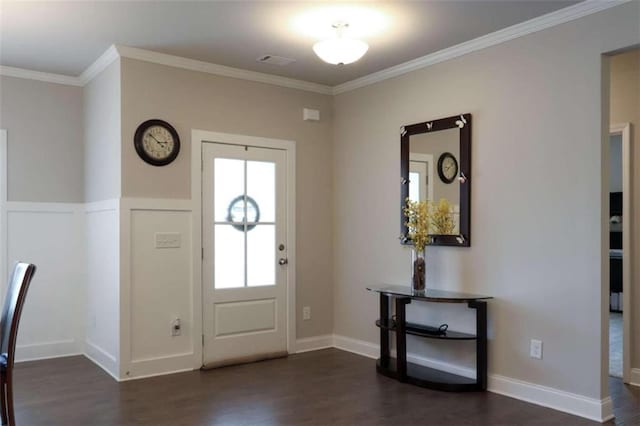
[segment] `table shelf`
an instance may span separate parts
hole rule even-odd
[[[405,382],[423,387],[427,387],[431,389],[454,392],[460,392],[477,391],[481,389],[475,378],[470,378],[412,363],[407,363],[407,374]],[[378,359],[376,365],[378,373],[397,380],[400,380],[397,369],[397,360],[394,358],[389,358],[385,363],[382,359]]]
[[[435,339],[450,340],[476,340],[477,336],[473,334],[459,332],[447,329],[444,334],[436,334],[430,331],[423,325],[407,322],[405,328],[406,334]],[[396,332],[396,326],[395,321],[391,320],[389,325],[383,325],[381,320],[379,318],[375,323],[377,327],[387,329],[385,330]]]

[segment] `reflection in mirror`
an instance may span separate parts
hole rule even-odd
[[[407,235],[408,230],[405,223],[404,210],[407,198],[413,201],[428,201],[431,214],[430,245],[470,246],[471,146],[471,114],[465,114],[409,125],[401,127],[401,241],[406,244],[412,244]]]
[[[409,151],[409,198],[413,201],[422,201],[426,200],[438,203],[444,199],[450,204],[454,228],[449,234],[459,234],[460,188],[457,180],[459,172],[459,147],[460,131],[458,127],[435,132],[418,134],[410,136]]]

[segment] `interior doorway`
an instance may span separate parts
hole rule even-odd
[[[631,209],[630,197],[631,177],[630,123],[612,125],[610,129],[609,146],[610,157],[609,178],[609,353],[609,372],[610,376],[621,378],[628,383],[630,379],[630,303],[631,263],[628,259],[631,251],[631,237],[630,233]]]

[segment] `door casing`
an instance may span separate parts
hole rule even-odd
[[[633,168],[632,161],[632,148],[631,127],[630,123],[610,124],[609,136],[618,135],[622,136],[622,159],[623,213],[622,231],[623,235],[623,314],[623,383],[632,384],[632,360],[633,334],[631,316],[633,294],[635,290],[632,273],[631,262],[633,258],[632,247],[632,211],[631,207],[632,173]],[[607,294],[611,284],[607,278]],[[607,317],[607,330],[609,330],[608,319]],[[608,345],[606,351],[607,355],[609,351]],[[610,367],[607,361],[607,369]]]
[[[286,226],[288,254],[288,267],[286,271],[287,291],[287,353],[296,353],[296,271],[295,196],[295,185],[296,181],[295,170],[295,141],[214,132],[194,129],[191,134],[191,194],[193,210],[192,240],[193,262],[193,337],[194,357],[193,366],[195,370],[203,365],[203,296],[202,261],[202,143],[220,143],[233,145],[258,147],[285,150],[287,154],[286,163],[287,172],[286,179],[286,210],[287,220]]]

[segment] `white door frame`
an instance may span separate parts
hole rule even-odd
[[[433,194],[434,181],[433,172],[434,159],[432,154],[410,153],[409,161],[423,162],[428,164],[427,175],[428,182],[427,193],[427,199],[433,202],[435,202]]]
[[[622,223],[623,241],[623,255],[622,259],[623,269],[623,379],[624,383],[631,383],[632,379],[631,374],[631,349],[633,345],[631,329],[631,308],[632,292],[635,287],[632,280],[631,262],[632,256],[631,237],[632,227],[630,222],[632,218],[631,213],[632,170],[631,145],[631,127],[630,123],[623,123],[621,124],[611,124],[610,129],[609,136],[616,135],[622,135],[622,177],[623,199],[623,219]]]
[[[296,272],[295,195],[295,162],[296,154],[294,141],[258,137],[215,132],[193,129],[191,136],[191,195],[193,210],[192,238],[193,250],[193,298],[194,322],[193,326],[194,334],[194,368],[200,368],[203,364],[203,320],[202,239],[202,143],[221,143],[234,145],[249,146],[285,150],[287,154],[287,172],[286,179],[287,189],[286,222],[288,265],[286,269],[287,285],[287,353],[296,353]]]

